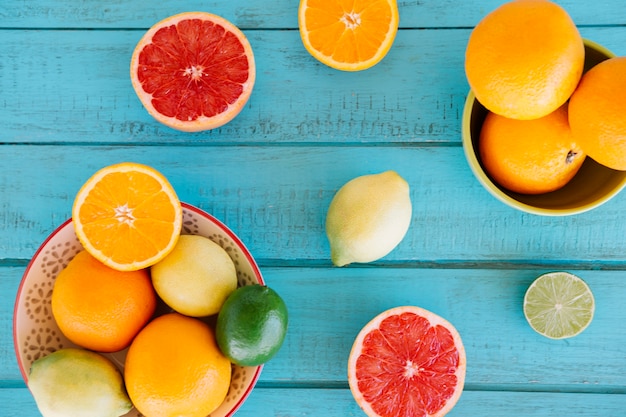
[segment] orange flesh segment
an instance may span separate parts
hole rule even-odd
[[[453,396],[458,385],[458,379],[455,373],[460,364],[460,356],[451,333],[445,327],[438,325],[433,327],[427,319],[411,313],[404,313],[400,315],[391,316],[382,321],[379,328],[367,334],[363,341],[362,353],[357,360],[356,371],[358,386],[364,398],[380,416],[425,416],[432,415],[443,408],[449,399]]]
[[[380,0],[360,3],[351,1],[331,2],[324,0],[307,0],[306,18],[309,40],[312,46],[324,55],[332,57],[334,61],[353,63],[361,61],[366,61],[374,57],[387,36],[393,18],[387,0]]]
[[[139,56],[138,78],[144,90],[153,96],[152,103],[156,110],[162,114],[183,121],[193,121],[202,116],[211,117],[224,112],[241,96],[250,71],[248,59],[240,40],[233,34],[214,22],[198,19],[188,19],[158,30],[152,38],[152,42],[144,47]]]
[[[129,265],[157,256],[169,245],[173,235],[177,235],[180,222],[177,218],[180,214],[172,200],[172,196],[164,190],[162,184],[150,175],[140,172],[112,172],[103,176],[85,196],[78,212],[77,226],[82,229],[82,234],[90,237],[90,244],[106,258],[110,258],[114,264]]]

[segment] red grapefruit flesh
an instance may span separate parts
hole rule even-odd
[[[245,35],[233,24],[219,16],[203,12],[186,12],[169,17],[161,21],[148,30],[136,46],[132,56],[130,73],[132,84],[140,100],[149,113],[158,121],[174,129],[192,132],[214,129],[231,121],[242,109],[250,97],[255,81],[255,63],[252,49]]]
[[[410,306],[401,306],[383,312],[367,324],[358,335],[351,350],[348,365],[348,378],[353,397],[369,417],[442,417],[452,409],[460,397],[463,389],[466,369],[466,359],[465,352],[459,333],[449,322],[433,313],[418,307]]]

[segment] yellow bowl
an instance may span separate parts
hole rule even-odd
[[[57,275],[82,248],[74,232],[72,220],[68,219],[53,232],[42,244],[35,254],[27,267],[19,287],[14,308],[13,331],[15,351],[19,368],[26,383],[32,362],[39,358],[64,347],[77,347],[64,336],[58,327],[52,315],[50,306],[52,289]],[[187,203],[183,203],[183,234],[201,235],[212,239],[227,251],[235,263],[239,286],[265,283],[258,266],[249,251],[238,237],[225,225],[208,213]],[[231,417],[248,397],[255,385],[261,373],[263,365],[247,367],[233,365],[230,389],[224,402],[212,413],[211,417]],[[117,352],[104,354],[123,372],[127,349]],[[155,316],[172,311],[160,300]],[[123,417],[142,417],[137,409],[133,409]],[[211,318],[206,318],[207,322],[211,323]]]
[[[509,191],[495,183],[482,167],[478,151],[478,143],[481,127],[488,112],[483,105],[479,103],[472,91],[470,91],[465,104],[462,123],[462,140],[465,155],[471,169],[478,180],[495,198],[512,207],[527,213],[550,216],[561,216],[577,214],[590,210],[606,202],[619,193],[626,184],[626,171],[619,171],[608,168],[587,157],[580,170],[571,181],[562,188],[553,192],[537,195],[525,195]],[[605,60],[616,55],[601,45],[585,39],[585,71]]]

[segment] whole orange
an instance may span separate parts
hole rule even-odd
[[[205,417],[215,410],[224,400],[230,387],[231,363],[218,348],[213,331],[208,325],[198,319],[175,313],[169,313],[153,320],[136,336],[127,353],[124,375],[128,393],[135,407],[144,415],[152,417]]]
[[[58,275],[55,281],[51,298],[52,313],[62,333],[75,344],[91,350],[103,352],[114,352],[126,348],[142,327],[149,321],[156,307],[156,296],[147,270],[127,271],[119,271],[106,266],[83,250],[76,255]]]
[[[472,31],[466,48],[465,69],[468,81],[479,102],[489,110],[506,117],[525,120],[542,117],[554,111],[567,101],[578,83],[583,71],[585,54],[583,41],[577,28],[567,12],[560,6],[548,0],[516,0],[504,4],[485,16]]]
[[[479,142],[479,150],[481,161],[485,169],[495,182],[508,190],[525,194],[539,194],[557,190],[565,185],[577,173],[585,158],[584,152],[574,141],[568,123],[567,105],[563,105],[554,112],[541,118],[532,120],[519,120],[511,119],[492,113],[488,114],[482,127]]]
[[[626,170],[626,57],[615,57],[604,61],[593,67],[583,76],[579,85],[571,97],[569,107],[569,120],[572,131],[576,140],[588,155],[599,163],[616,170]]]

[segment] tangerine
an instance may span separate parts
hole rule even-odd
[[[76,255],[58,275],[54,283],[51,299],[52,313],[62,333],[75,344],[88,349],[101,352],[113,352],[121,350],[128,346],[136,335],[152,316],[156,307],[156,296],[147,270],[127,271],[118,271],[103,264],[84,250]]]
[[[230,387],[231,363],[219,350],[213,331],[208,325],[198,319],[175,313],[169,313],[154,319],[136,336],[129,349],[126,357],[124,375],[128,393],[135,407],[144,415],[154,417],[205,417],[213,412],[224,400]]]
[[[535,120],[519,120],[511,119],[492,113],[488,113],[481,130],[479,141],[479,153],[484,169],[496,183],[511,191],[524,194],[542,194],[560,189],[572,179],[584,162],[585,154],[579,145],[575,142],[568,123],[567,104],[548,115]]]
[[[569,122],[575,138],[586,153],[597,162],[610,168],[618,170],[626,170],[626,119],[623,114],[626,109],[626,57],[615,57],[606,60],[596,65],[583,75],[579,85],[572,95],[569,105]]]
[[[470,35],[465,54],[465,70],[468,81],[479,102],[489,110],[505,117],[525,120],[539,118],[551,113],[566,102],[576,87],[583,73],[585,53],[583,40],[576,26],[566,11],[556,3],[546,0],[516,0],[505,3],[488,14],[477,24]]]

